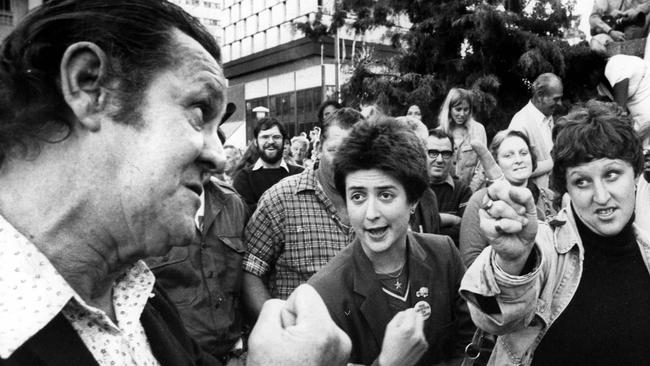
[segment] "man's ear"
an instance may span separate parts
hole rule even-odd
[[[107,75],[108,58],[103,50],[95,44],[90,42],[77,42],[67,48],[62,58],[60,68],[60,76],[62,92],[65,100],[76,116],[82,126],[92,131],[97,131],[100,127],[99,112],[103,111],[107,104],[107,89],[102,87],[103,82]]]

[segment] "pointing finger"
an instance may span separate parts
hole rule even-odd
[[[502,169],[500,168],[485,144],[478,140],[474,140],[469,143],[477,154],[484,169],[486,178],[491,181],[499,179],[503,177]]]

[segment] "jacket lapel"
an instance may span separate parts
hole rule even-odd
[[[86,365],[98,365],[96,361],[81,339],[71,325],[60,312],[55,318],[33,337],[25,343],[24,347],[31,349],[34,354],[43,361],[44,364],[51,366]]]
[[[358,239],[353,242],[354,264],[354,291],[363,298],[360,308],[361,313],[365,319],[377,343],[379,349],[383,341],[385,330],[385,326],[392,318],[392,316],[386,300],[379,284],[374,275],[374,270],[370,261],[365,254]]]
[[[178,365],[192,365],[193,363],[184,350],[182,346],[176,339],[156,309],[148,302],[143,311],[140,319],[150,345],[152,353],[161,366]]]

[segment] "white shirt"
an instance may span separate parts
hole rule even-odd
[[[624,55],[616,55],[611,57],[607,63],[605,70],[605,75],[612,87],[623,80],[628,79],[628,85],[626,105],[635,123],[635,129],[638,130],[643,125],[650,122],[650,76],[647,76],[648,72],[648,62],[636,56]]]
[[[252,170],[253,171],[264,168],[265,170],[264,161],[260,158],[258,158],[253,167]],[[289,168],[285,160],[281,158],[280,163],[280,167],[284,168],[287,172],[291,172],[289,170]]]
[[[551,151],[553,147],[552,134],[552,130],[554,123],[552,116],[546,116],[529,101],[520,111],[515,114],[508,128],[514,130],[523,132],[529,139],[538,161],[542,161],[551,159]],[[538,187],[549,188],[550,172],[532,179]]]
[[[113,285],[113,302],[117,323],[113,323],[103,311],[87,304],[70,286],[41,251],[0,215],[0,325],[0,358],[9,358],[13,352],[44,327],[60,312],[67,318],[99,365],[159,365],[152,353],[139,318],[152,291],[155,278],[144,262],[139,261]]]

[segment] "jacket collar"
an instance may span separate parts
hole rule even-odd
[[[210,227],[225,205],[226,201],[225,193],[218,186],[212,182],[207,183],[209,184],[204,185],[205,192],[204,193],[204,200],[205,204],[202,231],[206,232]]]
[[[567,204],[564,208],[562,208],[550,223],[551,227],[560,227],[559,230],[555,230],[555,248],[557,252],[563,254],[569,252],[576,244],[580,249],[580,255],[583,256],[584,248],[583,248],[581,239],[578,233],[573,211],[571,204]],[[639,227],[638,225],[634,224],[635,233],[637,242],[643,249],[650,251],[650,234]]]
[[[583,249],[581,244],[581,240],[577,231],[573,211],[570,203],[561,209],[555,217],[549,224],[553,227],[559,227],[559,230],[555,230],[555,248],[558,253],[564,254],[571,250],[574,246],[579,245],[582,256]]]

